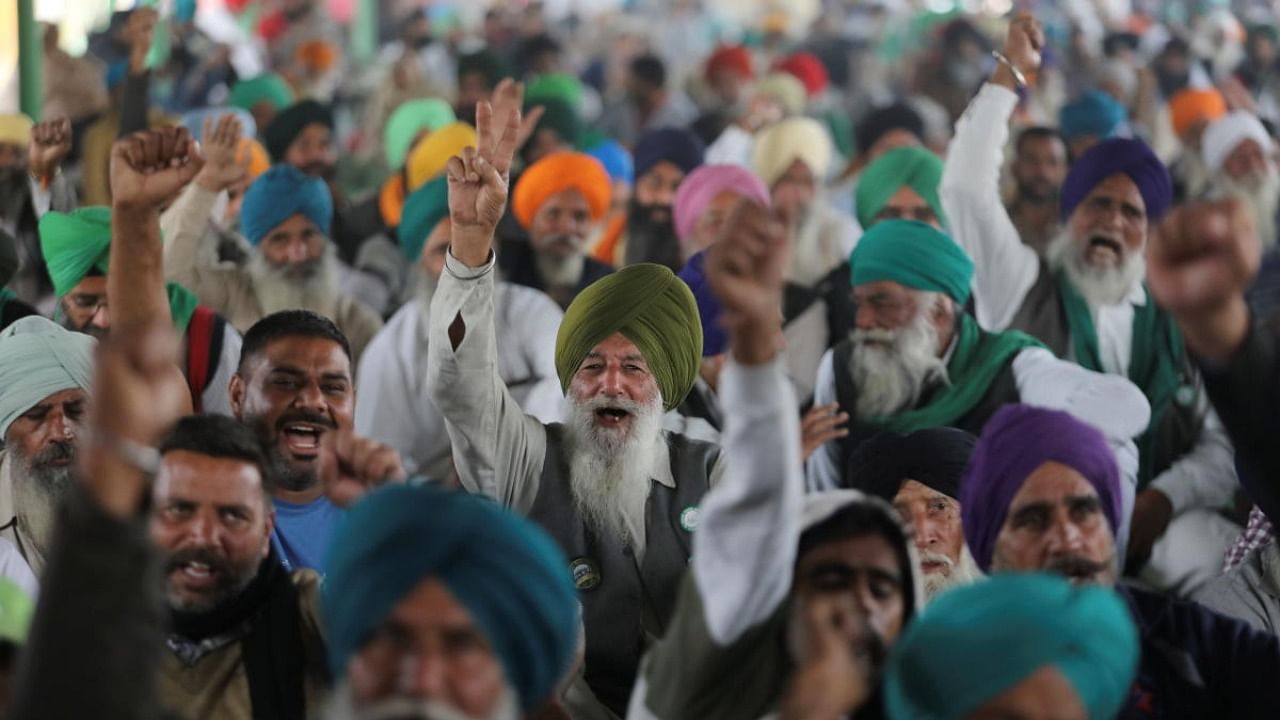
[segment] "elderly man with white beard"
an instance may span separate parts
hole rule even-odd
[[[494,313],[494,233],[506,203],[510,159],[516,146],[519,123],[518,105],[499,114],[482,102],[477,111],[478,147],[450,160],[448,169],[451,246],[431,304],[427,382],[430,396],[446,420],[462,485],[528,515],[555,538],[570,560],[569,569],[580,593],[586,637],[584,682],[576,681],[567,701],[572,712],[581,705],[623,716],[643,651],[669,620],[680,580],[687,566],[701,500],[722,463],[718,447],[661,431],[662,413],[677,406],[693,386],[701,359],[702,335],[696,304],[688,287],[666,268],[649,264],[634,265],[587,286],[568,307],[557,337],[555,362],[561,388],[568,398],[567,423],[547,426],[522,412],[498,373]]]
[[[1240,529],[1218,512],[1232,504],[1237,483],[1230,440],[1210,405],[1175,324],[1146,289],[1144,255],[1150,227],[1170,206],[1172,189],[1168,170],[1142,141],[1116,138],[1099,143],[1076,160],[1062,188],[1061,201],[1065,228],[1042,259],[1023,244],[1001,201],[998,185],[1009,119],[1017,103],[1016,91],[1039,66],[1043,34],[1035,18],[1023,13],[1010,26],[1001,64],[961,118],[948,155],[941,193],[955,239],[975,262],[974,310],[979,324],[988,331],[1023,330],[1045,343],[1055,354],[1092,370],[1130,378],[1144,393],[1151,404],[1151,421],[1138,441],[1140,466],[1127,568],[1153,586],[1186,594],[1220,572],[1222,554]]]
[[[850,416],[847,436],[826,443],[807,461],[807,482],[812,490],[825,490],[848,486],[850,462],[860,445],[882,431],[908,433],[931,427],[955,427],[977,435],[991,414],[1004,404],[1018,402],[1067,410],[1101,429],[1119,450],[1146,426],[1149,406],[1139,390],[1126,379],[1093,372],[1054,357],[1038,340],[1019,332],[986,332],[964,308],[975,268],[956,243],[936,228],[917,221],[885,220],[864,233],[850,259],[853,299],[857,307],[856,330],[821,359],[815,391],[815,406],[835,404]]]

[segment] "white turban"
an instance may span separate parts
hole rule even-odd
[[[833,155],[832,141],[826,129],[817,121],[803,116],[783,120],[760,131],[756,136],[752,157],[756,173],[771,187],[778,181],[794,161],[800,160],[806,164],[820,182],[825,180]]]
[[[0,334],[0,439],[4,438],[12,422],[48,397],[62,391],[75,388],[89,391],[92,374],[95,339],[85,334],[69,331],[44,317],[32,316],[17,320]]]
[[[1245,111],[1234,111],[1210,124],[1205,131],[1202,141],[1202,153],[1205,164],[1211,175],[1216,175],[1220,172],[1226,160],[1235,149],[1246,140],[1255,140],[1268,156],[1273,150],[1273,143],[1265,128],[1256,116]]]

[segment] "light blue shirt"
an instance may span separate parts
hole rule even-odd
[[[309,503],[299,504],[273,499],[276,514],[275,527],[272,534],[272,543],[285,568],[290,571],[301,569],[311,569],[323,574],[329,546],[337,525],[345,515],[345,511],[331,503],[327,497],[323,496]]]

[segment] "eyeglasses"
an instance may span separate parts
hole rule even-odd
[[[104,295],[82,294],[76,294],[69,297],[72,304],[77,310],[90,313],[95,314],[108,306],[107,297]]]

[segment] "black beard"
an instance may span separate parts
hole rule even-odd
[[[30,187],[26,169],[21,167],[13,167],[0,170],[0,216],[15,222],[22,208],[30,201]]]
[[[1029,203],[1040,205],[1058,204],[1060,193],[1057,188],[1051,189],[1047,192],[1039,192],[1034,189],[1034,185],[1022,185],[1020,184],[1017,189],[1019,199]]]
[[[677,272],[681,266],[680,249],[675,231],[671,208],[666,206],[666,218],[658,221],[654,217],[655,211],[664,206],[641,205],[633,199],[630,204],[627,225],[627,239],[624,264],[629,266],[637,263],[646,262],[664,265]]]

